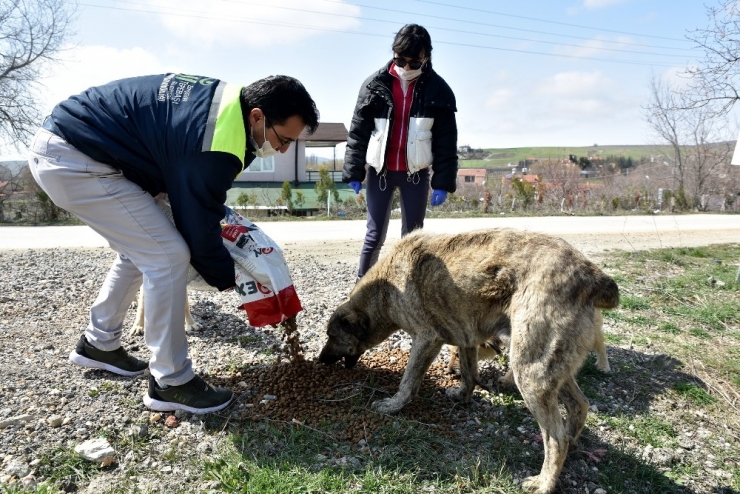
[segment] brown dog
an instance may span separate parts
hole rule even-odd
[[[467,403],[479,379],[477,361],[479,345],[493,337],[507,317],[510,322],[509,364],[522,397],[540,425],[544,448],[544,462],[540,474],[525,480],[523,488],[540,493],[553,493],[570,445],[574,447],[586,420],[588,403],[574,378],[596,341],[598,309],[615,308],[620,300],[617,283],[564,240],[537,233],[504,229],[494,229],[453,235],[440,235],[417,231],[405,237],[356,284],[348,300],[336,308],[327,325],[328,339],[319,357],[322,362],[332,364],[343,358],[346,367],[354,366],[365,351],[379,344],[400,328],[413,338],[409,360],[397,392],[394,396],[374,402],[371,407],[382,413],[396,413],[417,394],[424,375],[444,344],[457,346],[460,351],[461,387],[446,390],[449,397]],[[564,423],[559,410],[559,400],[565,406],[567,417]]]
[[[478,361],[489,359],[507,354],[510,343],[510,325],[507,319],[496,332],[496,336],[480,344],[478,348]],[[611,371],[605,346],[603,330],[603,318],[600,309],[596,308],[595,318],[596,336],[593,351],[597,354],[596,367],[601,371],[607,373]],[[458,348],[454,346],[450,348],[450,357],[447,372],[454,375],[456,369],[458,358]],[[498,382],[505,387],[512,388],[516,387],[513,375],[513,371],[509,368],[505,375],[499,378]]]

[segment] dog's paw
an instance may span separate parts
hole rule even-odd
[[[396,413],[402,409],[405,403],[400,403],[393,398],[389,398],[372,402],[371,407],[374,411],[385,414],[392,414]]]
[[[598,370],[602,372],[607,373],[611,372],[611,369],[608,360],[597,359],[596,366]]]
[[[203,328],[202,327],[199,323],[194,320],[190,321],[186,321],[185,327],[186,331],[199,331]]]
[[[143,336],[144,332],[144,327],[141,325],[136,324],[131,327],[130,332],[129,331],[130,336]]]
[[[455,401],[462,402],[467,402],[470,398],[469,394],[466,389],[461,386],[459,387],[454,387],[446,389],[445,394],[450,398]]]
[[[539,475],[526,478],[522,484],[522,488],[524,491],[539,494],[549,494],[553,492],[555,485],[551,486],[541,478],[543,476]]]

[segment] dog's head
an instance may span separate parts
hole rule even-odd
[[[319,356],[319,360],[323,363],[331,365],[344,357],[344,368],[351,368],[355,366],[361,356],[368,347],[366,341],[370,327],[370,319],[368,315],[351,307],[350,302],[345,302],[334,311],[327,325],[327,333],[328,339]]]

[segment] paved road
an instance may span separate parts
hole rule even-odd
[[[460,232],[483,228],[508,227],[554,234],[572,242],[580,248],[590,251],[612,248],[629,249],[705,245],[715,243],[740,243],[740,215],[709,215],[695,214],[674,216],[543,217],[512,217],[445,219],[426,219],[425,230],[437,232]],[[0,250],[21,249],[107,247],[105,240],[86,226],[50,226],[46,227],[0,227]],[[339,221],[304,220],[293,222],[258,222],[261,228],[279,244],[319,244],[337,242],[359,242],[364,236],[365,220]],[[400,237],[400,220],[391,220],[387,239],[391,243]]]

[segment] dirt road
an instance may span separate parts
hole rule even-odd
[[[740,243],[740,215],[693,214],[670,216],[540,217],[505,217],[442,219],[427,219],[424,226],[427,231],[454,233],[484,228],[508,227],[552,234],[564,238],[589,256],[611,249],[631,251],[670,247],[686,247],[722,243]],[[257,221],[259,226],[290,254],[317,256],[319,259],[357,261],[365,231],[365,220],[331,221],[312,220],[296,221]],[[104,239],[85,226],[73,227],[0,227],[0,250],[93,247],[108,247]],[[386,246],[391,247],[400,237],[400,219],[393,219],[389,227]]]

